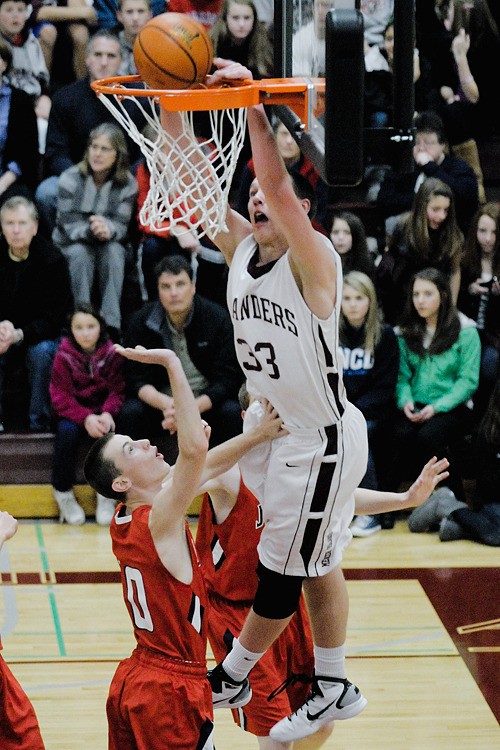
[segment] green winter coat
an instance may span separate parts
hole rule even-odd
[[[398,336],[400,351],[400,364],[396,391],[398,408],[402,409],[407,402],[411,401],[416,404],[432,405],[436,412],[447,412],[469,401],[478,388],[481,351],[481,346],[478,332],[472,321],[460,314],[462,328],[458,338],[451,348],[440,354],[426,354],[422,357],[410,350],[402,336]]]

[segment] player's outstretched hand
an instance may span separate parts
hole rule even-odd
[[[221,58],[215,57],[213,62],[217,69],[215,72],[207,76],[205,80],[206,86],[219,85],[222,83],[229,81],[253,80],[252,72],[247,68],[239,63]]]
[[[408,507],[415,507],[420,505],[427,500],[439,482],[445,479],[450,475],[447,469],[449,465],[448,459],[444,458],[438,461],[434,455],[424,466],[419,476],[407,491],[408,497]]]
[[[167,366],[173,362],[177,356],[172,350],[166,349],[147,349],[139,345],[134,348],[128,347],[126,348],[118,344],[114,344],[114,348],[117,353],[130,360],[150,364],[158,364]]]

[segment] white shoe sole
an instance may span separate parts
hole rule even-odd
[[[356,717],[367,706],[367,700],[364,696],[360,695],[356,701],[343,708],[330,710],[312,723],[312,724],[301,721],[300,724],[293,729],[291,720],[287,717],[279,722],[270,729],[269,736],[273,739],[282,742],[290,742],[302,739],[313,734],[322,726],[326,723],[335,720],[345,720]]]

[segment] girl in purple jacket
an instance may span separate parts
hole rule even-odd
[[[125,397],[125,384],[123,358],[116,354],[102,317],[91,305],[81,304],[74,309],[69,322],[69,334],[62,339],[54,359],[50,385],[50,394],[52,406],[57,422],[53,459],[52,480],[54,495],[60,510],[60,523],[66,522],[72,525],[82,525],[85,521],[85,513],[76,500],[73,490],[76,476],[76,467],[78,448],[83,439],[96,439],[115,429],[114,418],[121,408]],[[109,525],[114,511],[115,501],[97,494],[96,521],[101,525]]]

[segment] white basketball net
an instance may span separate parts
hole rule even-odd
[[[174,138],[164,130],[160,121],[158,100],[153,97],[140,97],[125,93],[128,89],[120,87],[119,92],[111,95],[99,93],[99,98],[129,135],[139,146],[145,158],[150,174],[149,192],[140,212],[140,222],[155,232],[167,232],[173,227],[177,228],[177,235],[195,229],[199,237],[206,235],[211,239],[221,232],[228,231],[225,221],[231,183],[244,140],[246,130],[247,108],[208,110],[212,137],[200,142],[194,134],[193,112],[179,111],[182,124],[182,137]],[[156,137],[152,140],[144,135],[130,116],[136,106]],[[165,222],[169,222],[170,227],[165,227]]]

